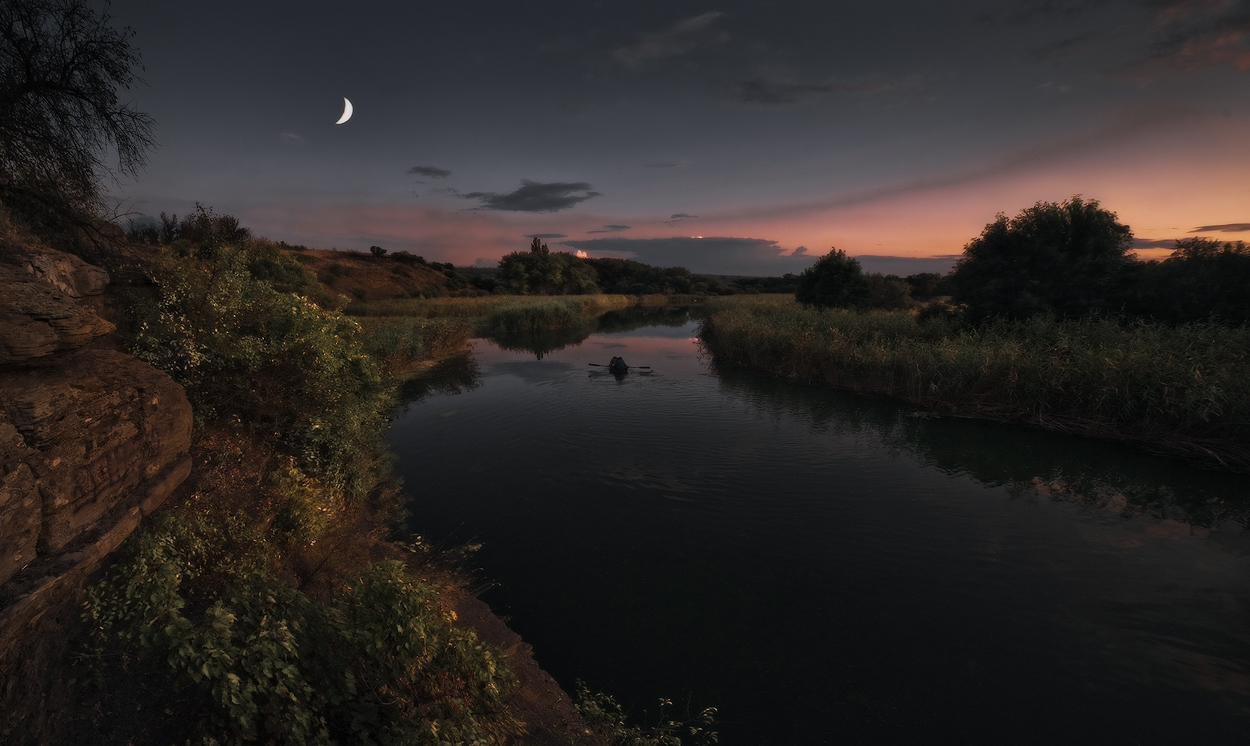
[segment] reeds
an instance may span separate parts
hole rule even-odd
[[[347,309],[348,314],[363,317],[400,317],[434,319],[462,319],[474,324],[479,334],[559,329],[580,324],[608,310],[624,308],[636,302],[633,296],[597,294],[560,296],[498,296],[451,298],[422,298],[394,299],[354,304]]]
[[[631,296],[619,295],[522,296],[513,295],[494,295],[474,297],[415,298],[396,298],[364,303],[355,303],[344,309],[347,314],[355,316],[391,316],[423,318],[485,318],[504,308],[562,301],[572,301],[584,308],[605,310],[629,305],[633,300]]]
[[[785,297],[737,296],[711,302],[700,336],[717,361],[763,369],[783,376],[904,399],[928,408],[1028,422],[1055,429],[1157,443],[1168,448],[1250,469],[1250,328],[1203,323],[1174,326],[1109,319],[997,321],[974,327],[939,318],[919,323],[910,312],[870,312],[807,309]]]

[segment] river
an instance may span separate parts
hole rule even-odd
[[[926,417],[896,404],[717,367],[697,347],[697,322],[681,310],[609,314],[586,339],[481,341],[432,391],[421,390],[397,417],[389,436],[398,471],[408,482],[412,529],[440,546],[481,542],[475,565],[494,586],[482,596],[535,648],[537,660],[569,690],[577,679],[612,694],[636,716],[654,718],[656,697],[670,697],[679,711],[715,705],[722,744],[930,743],[1244,743],[1250,719],[1250,480],[1143,454],[1117,445],[967,419]],[[617,377],[590,366],[615,356],[652,369]]]

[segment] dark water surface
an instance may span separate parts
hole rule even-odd
[[[969,420],[924,418],[893,404],[735,371],[717,371],[698,351],[695,323],[670,312],[660,325],[532,346],[544,357],[479,340],[461,376],[468,389],[426,395],[397,419],[389,439],[411,494],[412,529],[438,543],[485,542],[477,563],[498,586],[483,596],[536,650],[538,661],[569,689],[577,678],[613,694],[639,716],[662,695],[693,709],[715,704],[723,744],[930,743],[1250,743],[1250,479],[1196,469],[1108,444]],[[586,367],[614,355],[655,370],[618,379]]]

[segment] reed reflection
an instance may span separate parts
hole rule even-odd
[[[660,306],[634,306],[628,308],[610,311],[576,325],[557,329],[490,333],[486,338],[505,350],[516,352],[531,352],[540,360],[552,353],[582,344],[593,334],[623,333],[646,327],[681,327],[690,321],[690,311],[684,307]]]
[[[432,394],[454,395],[479,388],[481,384],[481,373],[479,363],[471,351],[467,350],[460,354],[441,360],[429,369],[404,380],[397,389],[397,403],[405,413],[409,406],[420,402]]]
[[[1181,461],[1151,456],[1121,445],[966,418],[933,416],[851,393],[796,385],[755,373],[712,364],[723,389],[757,407],[806,419],[815,432],[870,433],[889,449],[902,451],[948,475],[967,475],[988,486],[1003,486],[1014,496],[1075,503],[1129,517],[1138,516],[1184,524],[1199,534],[1223,524],[1250,527],[1250,498],[1242,475],[1196,470]]]

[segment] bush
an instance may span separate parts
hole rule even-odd
[[[1177,240],[1175,252],[1163,262],[1152,262],[1140,267],[1131,308],[1138,315],[1176,323],[1181,323],[1214,319],[1224,323],[1243,324],[1250,322],[1250,248],[1243,242],[1220,242],[1204,238]]]
[[[908,309],[915,305],[910,292],[910,286],[907,282],[895,275],[882,275],[875,273],[869,273],[864,276],[867,283],[868,292],[863,304],[867,308],[890,310]]]
[[[718,733],[712,730],[715,723],[716,708],[705,708],[696,715],[682,720],[673,718],[669,713],[672,703],[670,699],[660,699],[658,703],[658,722],[650,726],[630,725],[622,708],[611,696],[601,693],[591,693],[583,682],[577,681],[574,695],[574,704],[588,732],[588,742],[596,746],[703,746],[719,743]]]
[[[132,308],[132,353],[167,372],[186,387],[201,419],[238,419],[297,460],[303,471],[356,498],[369,489],[380,448],[377,441],[391,400],[376,363],[363,349],[359,324],[339,313],[321,308],[306,297],[280,291],[250,271],[256,257],[251,248],[223,248],[209,260],[166,256],[152,269],[157,294]]]
[[[913,299],[921,301],[930,300],[939,295],[949,295],[949,284],[946,276],[936,273],[917,273],[905,278],[908,285]]]
[[[833,249],[830,253],[821,258],[811,267],[804,270],[798,277],[795,298],[805,306],[839,308],[863,306],[868,300],[870,289],[859,262],[841,250]]]
[[[402,250],[394,252],[390,255],[393,260],[408,264],[426,264],[425,259],[421,256],[415,255],[407,251]]]
[[[176,683],[198,693],[199,722],[185,725],[200,743],[464,743],[501,744],[523,732],[506,703],[516,684],[501,651],[480,643],[473,632],[452,626],[453,615],[440,607],[437,590],[411,579],[399,562],[383,562],[370,567],[325,601],[314,600],[278,581],[266,565],[266,547],[248,521],[236,516],[224,519],[171,514],[133,535],[119,551],[119,560],[100,582],[89,588],[83,614],[93,630],[94,658],[102,675],[105,653],[138,653],[152,662],[164,662]]]

